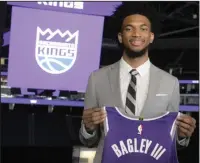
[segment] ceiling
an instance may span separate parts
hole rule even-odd
[[[150,1],[152,2],[147,2],[154,6],[160,14],[160,17],[162,21],[162,33],[160,37],[160,38],[164,38],[185,37],[198,37],[198,33],[199,29],[198,30],[199,18],[199,2],[197,1],[185,1],[181,2],[171,1]],[[109,30],[113,27],[112,25],[114,24],[109,24],[109,21],[113,18],[109,17],[105,17],[104,32],[104,38],[111,38],[115,37],[115,33],[112,33],[112,30]],[[11,22],[11,11],[12,9],[10,5],[7,5],[7,18],[5,31],[9,31],[10,26]]]
[[[199,2],[194,2],[190,1],[180,2],[168,1],[170,2],[162,1],[154,1],[150,2],[146,2],[154,6],[157,10],[160,16],[160,17],[162,24],[162,33],[159,38],[165,38],[184,37],[198,37],[198,31],[199,31],[198,27],[199,19]],[[112,33],[112,30],[113,24],[109,24],[109,22],[112,18],[110,17],[106,17],[105,22],[104,33],[104,37],[107,38],[113,37],[114,33]]]

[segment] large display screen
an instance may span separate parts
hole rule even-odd
[[[63,2],[43,1],[39,1],[37,2],[8,2],[9,5],[25,7],[40,9],[45,10],[50,10],[66,12],[77,13],[82,14],[95,15],[108,16],[112,15],[115,10],[115,8],[121,4],[123,2],[117,1],[119,2],[82,2],[80,1],[74,2],[67,1]]]
[[[102,39],[104,18],[99,16],[94,16],[75,14],[26,8],[17,7],[13,7],[12,12],[12,18],[9,55],[8,76],[8,86],[14,87],[44,89],[69,90],[84,92],[87,84],[88,78],[91,72],[99,68]]]

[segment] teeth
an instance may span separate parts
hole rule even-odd
[[[139,45],[142,44],[142,41],[132,41],[131,43],[135,45]]]

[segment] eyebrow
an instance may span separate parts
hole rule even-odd
[[[149,28],[146,24],[142,24],[141,27],[143,27],[144,26]]]
[[[145,26],[149,28],[148,25],[144,24],[139,25],[142,27]],[[129,26],[133,27],[133,25],[129,24],[128,24],[123,27],[128,27]]]

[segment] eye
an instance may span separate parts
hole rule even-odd
[[[127,27],[126,26],[125,31],[131,31],[133,29],[131,27]]]
[[[125,31],[130,31],[131,29],[130,28],[126,28]]]
[[[141,30],[144,31],[148,31],[148,28],[146,27],[141,27]]]

